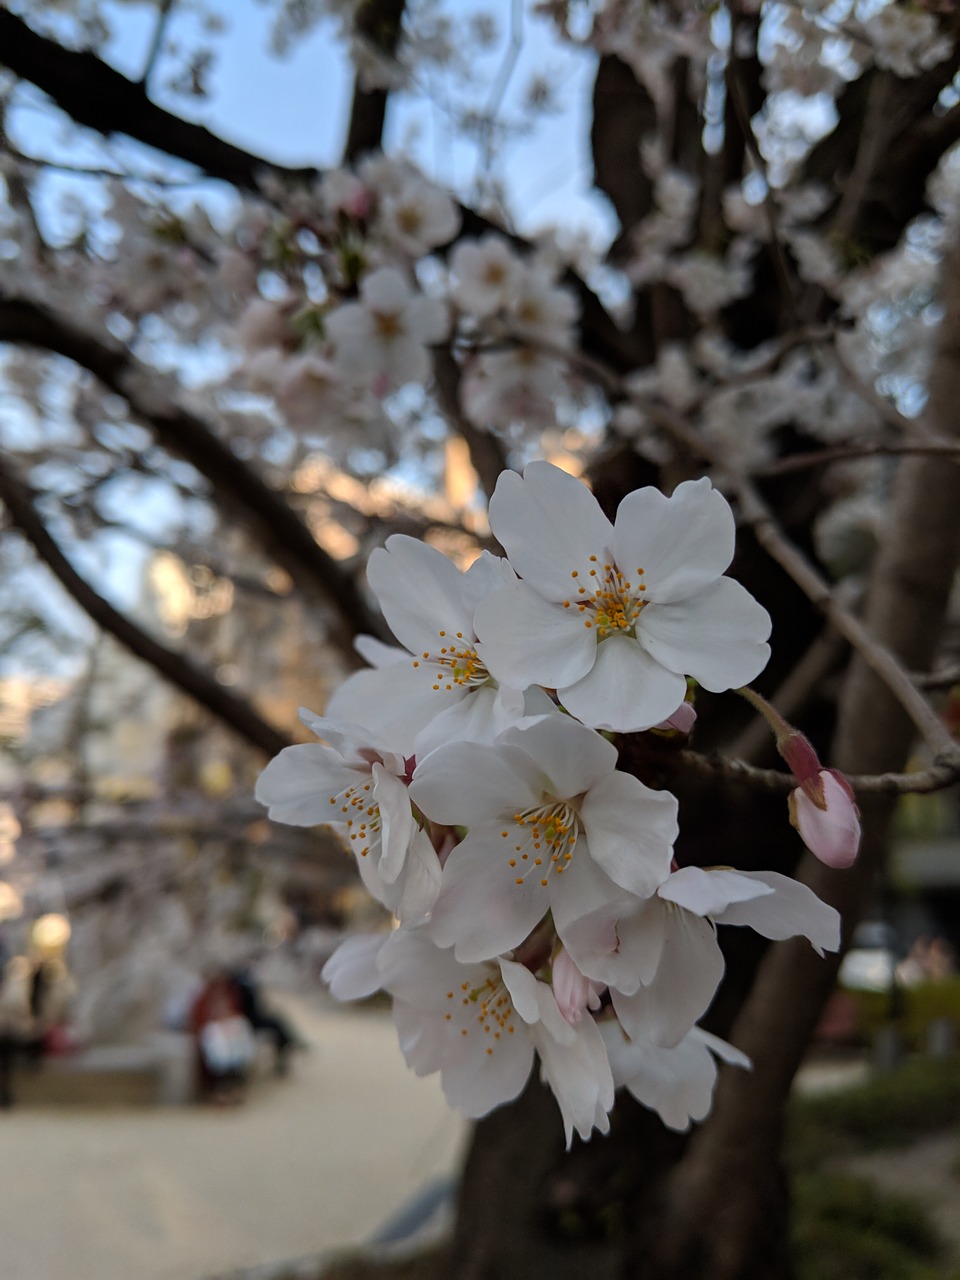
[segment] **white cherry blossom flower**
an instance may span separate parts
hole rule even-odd
[[[493,590],[516,577],[507,562],[484,552],[464,574],[438,550],[405,535],[392,535],[384,547],[373,551],[368,566],[368,579],[392,632],[405,648],[393,651],[393,662],[382,648],[377,652],[384,665],[352,675],[334,695],[327,709],[332,716],[378,727],[390,741],[399,743],[406,754],[420,758],[443,744],[459,740],[489,742],[526,713],[523,690],[495,682],[479,656],[472,618],[478,603]]]
[[[325,328],[333,344],[335,362],[345,376],[372,387],[378,395],[383,395],[410,382],[423,382],[431,375],[431,360],[427,347],[445,337],[448,326],[446,308],[442,302],[414,292],[402,274],[394,268],[383,267],[366,276],[361,283],[359,301],[344,304],[328,315]]]
[[[643,1105],[655,1111],[667,1127],[680,1132],[688,1130],[691,1122],[703,1120],[710,1111],[717,1075],[716,1059],[750,1070],[751,1062],[746,1055],[722,1039],[695,1027],[673,1048],[664,1048],[651,1040],[629,1040],[615,1021],[602,1023],[601,1028],[616,1086],[625,1087]]]
[[[713,692],[746,684],[763,669],[768,657],[769,615],[739,583],[722,575],[733,557],[735,529],[730,507],[707,479],[683,482],[669,499],[651,487],[626,495],[612,525],[586,486],[548,463],[535,462],[520,475],[508,471],[501,476],[490,504],[490,524],[522,581],[502,586],[479,605],[475,621],[487,669],[501,681],[522,688],[534,683],[556,689],[562,705],[585,724],[622,732],[644,730],[671,716],[685,698],[687,674]]]
[[[478,240],[465,240],[458,243],[451,255],[450,266],[453,278],[452,297],[461,309],[481,319],[485,319],[504,309],[512,296],[515,274],[521,262],[503,237],[489,233]]]
[[[586,1140],[594,1127],[605,1133],[609,1127],[608,1113],[613,1103],[613,1083],[600,1030],[590,1017],[573,1026],[563,1016],[551,989],[523,966],[503,957],[479,964],[461,964],[450,951],[439,951],[421,932],[395,932],[377,956],[383,986],[394,998],[393,1014],[405,1059],[419,1076],[440,1072],[442,1088],[451,1105],[468,1117],[479,1117],[520,1094],[530,1074],[536,1052],[540,1056],[542,1076],[554,1093],[561,1110],[568,1147],[575,1131]]]
[[[671,1048],[679,1043],[709,1007],[724,972],[724,961],[716,936],[716,924],[746,925],[770,940],[805,935],[818,952],[838,949],[840,938],[839,915],[806,886],[778,873],[685,867],[668,875],[653,896],[630,902],[621,895],[572,923],[564,940],[582,973],[610,987],[614,1010],[628,1036]]]
[[[548,427],[556,421],[556,402],[566,389],[562,362],[531,347],[521,346],[502,351],[484,352],[469,361],[465,368],[461,396],[465,413],[470,420],[484,427],[505,430],[517,423],[523,423],[530,427]]]
[[[452,240],[459,230],[461,218],[456,205],[447,193],[417,175],[411,175],[398,192],[385,195],[380,204],[378,214],[378,229],[390,243],[413,259],[418,259],[431,250]]]
[[[641,897],[653,893],[668,875],[677,828],[677,801],[669,793],[652,791],[634,777],[616,770],[617,752],[611,744],[569,717],[554,714],[505,731],[493,746],[457,742],[429,756],[417,767],[409,794],[421,811],[438,824],[467,826],[469,834],[453,850],[444,867],[442,885],[428,930],[440,946],[455,946],[458,959],[471,961],[490,958],[520,944],[549,909],[563,941],[570,923],[589,910],[596,900],[608,900],[613,885]]]
[[[569,346],[573,337],[573,325],[577,318],[579,308],[575,297],[569,290],[554,284],[549,274],[537,265],[519,264],[512,277],[506,324],[511,332],[528,342],[563,347]]]
[[[372,896],[395,912],[402,921],[417,924],[428,914],[439,890],[440,864],[429,838],[416,824],[408,797],[405,759],[363,728],[326,719],[301,710],[301,719],[324,742],[300,744],[283,749],[261,774],[256,785],[256,799],[267,807],[271,819],[298,827],[328,824],[339,828],[356,858],[364,885]]]

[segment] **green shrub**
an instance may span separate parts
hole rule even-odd
[[[875,1076],[862,1084],[826,1094],[793,1098],[788,1113],[786,1154],[789,1165],[795,1169],[810,1169],[825,1158],[858,1151],[906,1145],[923,1134],[960,1124],[960,1060],[954,1058],[943,1060],[915,1059],[891,1074]]]
[[[881,1192],[869,1180],[836,1174],[801,1174],[794,1180],[791,1246],[797,1280],[935,1280],[943,1274],[937,1266],[942,1245],[921,1204],[910,1199]]]

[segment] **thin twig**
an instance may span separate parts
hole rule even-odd
[[[770,702],[785,719],[791,719],[798,713],[811,694],[833,670],[846,647],[845,639],[831,626],[827,625],[808,648],[789,674],[770,697]],[[764,719],[758,716],[743,730],[727,749],[728,756],[751,764],[772,741],[770,728]]]
[[[918,688],[933,691],[949,690],[955,685],[960,684],[960,664],[929,673],[917,673],[912,677]]]
[[[143,86],[147,87],[156,62],[162,50],[163,41],[172,12],[176,0],[161,0],[158,17],[140,81]]]
[[[728,64],[726,80],[726,89],[746,147],[764,182],[765,192],[763,205],[770,237],[771,254],[780,289],[788,311],[794,322],[800,321],[792,275],[780,233],[778,213],[766,164],[753,128],[748,106],[736,70],[735,64],[732,59]]]
[[[801,453],[780,459],[753,470],[751,474],[756,477],[763,477],[790,473],[828,465],[838,461],[881,456],[920,455],[945,456],[952,460],[960,458],[960,443],[943,440],[933,440],[921,442],[892,441],[888,440],[838,446]]]
[[[858,794],[902,795],[909,794],[925,794],[942,790],[960,781],[960,744],[953,744],[951,750],[943,752],[930,767],[918,772],[857,775],[847,775],[847,780]],[[792,774],[778,770],[759,768],[739,759],[732,759],[717,753],[703,754],[686,749],[673,757],[684,772],[694,776],[743,784],[755,789],[777,794],[787,794],[798,786],[797,780]]]

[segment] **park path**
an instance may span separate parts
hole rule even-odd
[[[284,997],[284,1005],[312,1050],[296,1056],[289,1078],[258,1082],[241,1108],[18,1109],[0,1115],[0,1275],[7,1280],[200,1280],[204,1276],[360,1242],[370,1237],[430,1180],[455,1168],[465,1133],[463,1122],[447,1108],[436,1077],[420,1080],[402,1062],[389,1014],[370,1011],[343,1011]]]

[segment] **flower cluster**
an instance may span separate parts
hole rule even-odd
[[[603,731],[642,732],[669,720],[688,729],[693,715],[680,716],[690,677],[714,692],[738,686],[756,676],[767,660],[768,615],[740,584],[724,575],[734,552],[734,522],[728,504],[707,480],[681,483],[669,498],[649,487],[627,495],[611,523],[585,485],[546,462],[502,475],[490,505],[490,523],[508,558],[482,554],[464,574],[436,549],[404,536],[394,536],[370,558],[368,577],[399,646],[363,645],[373,666],[350,677],[329,702],[326,718],[303,715],[322,742],[288,747],[265,769],[256,792],[274,819],[300,825],[330,823],[342,830],[368,890],[397,916],[393,934],[347,940],[328,962],[324,974],[337,998],[357,998],[380,988],[390,993],[403,1054],[418,1074],[438,1072],[450,1104],[475,1117],[521,1093],[536,1059],[559,1104],[568,1140],[607,1130],[616,1087],[622,1085],[679,1130],[708,1112],[718,1058],[749,1066],[739,1052],[698,1028],[724,972],[717,925],[749,925],[771,940],[804,934],[819,951],[839,946],[839,917],[804,886],[777,873],[676,866],[678,802],[618,768],[618,751]]]

